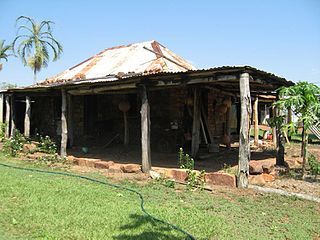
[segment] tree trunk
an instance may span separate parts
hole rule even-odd
[[[241,114],[239,146],[239,157],[237,183],[239,188],[247,188],[248,186],[249,167],[250,155],[250,145],[249,141],[250,135],[250,126],[251,106],[251,102],[249,82],[250,77],[248,73],[243,73],[240,77],[240,92],[241,110]]]
[[[142,101],[140,114],[141,112],[141,137],[142,157],[142,170],[144,173],[148,173],[151,169],[151,158],[150,137],[150,109],[148,101],[147,94],[146,86],[142,85],[140,91],[141,89],[141,99]]]
[[[61,91],[62,100],[61,111],[61,141],[60,156],[62,157],[66,157],[67,155],[67,142],[68,138],[67,121],[67,116],[66,118],[67,112],[67,96],[66,91],[67,90],[63,89]]]
[[[305,128],[305,124],[303,124],[303,132],[302,141],[303,153],[302,158],[303,156],[302,167],[302,174],[304,178],[305,172],[305,170],[307,158],[308,153],[307,152],[308,139],[308,135],[306,130]]]
[[[0,123],[3,123],[3,117],[4,103],[4,95],[2,92],[0,95]]]
[[[302,139],[301,148],[301,152],[300,156],[303,157],[304,155],[305,145],[304,147],[305,143],[305,138],[304,140],[305,134],[305,127],[303,122],[302,125]]]
[[[26,96],[26,106],[25,111],[24,128],[24,133],[25,137],[29,138],[30,136],[30,124],[31,108],[31,101],[30,97]]]

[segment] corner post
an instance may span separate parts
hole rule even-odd
[[[240,90],[241,112],[240,130],[239,137],[239,155],[238,170],[237,183],[239,188],[247,188],[248,186],[249,169],[250,153],[250,144],[249,140],[250,134],[250,119],[252,110],[251,109],[251,105],[250,88],[249,83],[250,75],[247,73],[242,73],[240,76]]]
[[[141,100],[141,112],[140,110],[141,118],[141,135],[142,165],[142,170],[144,173],[148,173],[151,169],[151,159],[150,138],[150,124],[151,126],[150,117],[150,107],[148,102],[147,91],[145,84],[140,86]]]
[[[68,134],[69,144],[71,148],[73,145],[73,123],[72,100],[72,95],[68,94],[67,95],[67,120],[68,130]]]
[[[10,105],[10,96],[8,95],[7,94],[5,98],[6,106],[6,113],[5,120],[6,126],[5,133],[5,137],[8,138],[10,137],[10,112],[11,114]]]
[[[254,128],[254,143],[257,147],[259,144],[259,134],[258,117],[258,97],[255,97],[254,102],[253,112]]]
[[[60,156],[62,157],[66,157],[67,155],[67,143],[68,137],[67,120],[66,116],[67,112],[67,96],[66,91],[67,90],[63,89],[61,91],[62,100],[61,111],[61,141]]]
[[[30,137],[30,124],[31,108],[31,100],[29,96],[26,96],[26,106],[25,111],[24,128],[24,133],[25,137]]]
[[[200,107],[200,89],[195,87],[194,92],[193,112],[193,120],[192,135],[191,156],[195,158],[198,153],[199,149],[200,139],[200,120],[201,116]]]
[[[16,129],[15,120],[16,120],[15,117],[15,98],[13,94],[11,97],[11,134],[10,132],[11,137],[13,136]]]
[[[0,123],[3,123],[3,119],[4,121],[3,117],[4,103],[4,95],[2,92],[0,95]]]

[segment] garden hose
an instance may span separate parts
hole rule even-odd
[[[170,223],[155,217],[149,213],[148,213],[144,207],[144,199],[142,194],[136,190],[119,185],[106,182],[85,176],[70,173],[62,172],[56,172],[37,169],[20,167],[6,164],[0,163],[0,166],[16,169],[27,171],[43,173],[50,174],[66,176],[71,177],[78,178],[86,180],[104,185],[110,186],[115,188],[120,189],[134,193],[139,196],[140,202],[140,206],[141,210],[146,216],[155,221],[166,225],[177,231],[178,231],[185,235],[187,240],[195,240],[195,237],[194,237],[190,234],[177,226],[174,225]]]

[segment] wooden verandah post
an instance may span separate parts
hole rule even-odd
[[[142,170],[144,173],[148,173],[151,169],[151,159],[150,138],[150,124],[151,126],[150,117],[150,107],[148,102],[147,91],[145,84],[140,86],[141,102],[141,112],[140,110],[141,116],[141,135],[142,165]]]
[[[67,94],[65,89],[62,89],[61,92],[62,99],[61,112],[61,141],[60,156],[62,157],[66,157],[67,155],[67,142],[68,138],[67,119]]]
[[[250,128],[251,106],[250,88],[249,83],[250,75],[247,73],[242,73],[240,76],[240,90],[241,112],[240,130],[239,137],[239,153],[238,170],[237,183],[239,188],[247,188],[248,186],[249,167],[250,155]]]
[[[68,132],[69,146],[72,147],[73,145],[73,122],[72,99],[72,95],[68,94],[67,95],[67,120]]]
[[[258,97],[255,97],[254,102],[253,113],[254,129],[254,143],[257,147],[259,144],[259,133],[258,116]]]
[[[3,117],[4,103],[4,95],[2,92],[0,95],[0,123],[3,123],[4,121]]]
[[[13,94],[11,97],[11,103],[10,101],[11,105],[11,134],[10,132],[11,137],[13,136],[16,128],[15,119],[16,121],[15,116],[15,98]]]
[[[29,96],[26,96],[26,106],[25,111],[24,128],[24,136],[26,137],[30,137],[30,124],[31,108],[31,100]]]
[[[200,89],[195,87],[194,92],[193,111],[193,119],[192,134],[191,153],[192,157],[195,158],[199,150],[200,138],[200,121],[201,115],[200,106]]]
[[[6,113],[5,120],[6,126],[5,133],[5,137],[8,138],[10,137],[10,112],[11,114],[10,105],[10,96],[8,95],[7,94],[5,98],[6,106]]]

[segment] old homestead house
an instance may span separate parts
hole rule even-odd
[[[270,114],[270,104],[276,97],[276,89],[282,86],[289,86],[293,84],[285,79],[249,66],[228,66],[199,70],[156,41],[148,41],[139,43],[109,48],[53,77],[31,86],[12,89],[2,92],[0,106],[1,120],[7,122],[6,136],[10,136],[16,128],[27,136],[34,136],[35,134],[48,135],[58,143],[61,155],[65,156],[76,149],[100,149],[100,153],[111,151],[113,146],[121,146],[122,150],[129,151],[136,146],[143,172],[148,172],[151,168],[151,160],[154,153],[176,153],[181,146],[197,159],[199,151],[208,152],[218,151],[221,143],[228,149],[233,141],[239,141],[239,153],[240,173],[246,178],[248,174],[248,161],[250,160],[249,131],[252,122],[255,126],[265,121],[266,116]],[[252,107],[254,113],[253,122],[251,118]],[[257,141],[257,128],[255,131]]]

